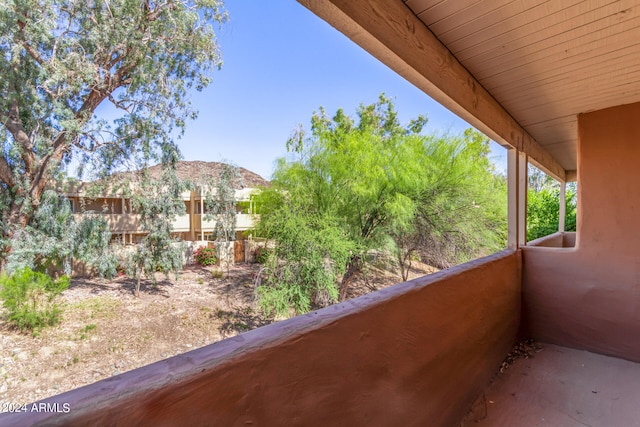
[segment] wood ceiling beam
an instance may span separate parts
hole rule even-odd
[[[503,146],[515,148],[526,153],[532,163],[560,181],[565,181],[567,175],[561,165],[512,118],[509,114],[458,61],[451,53],[412,12],[401,0],[297,0],[303,5],[437,101]]]

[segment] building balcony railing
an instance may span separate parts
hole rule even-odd
[[[142,232],[139,214],[97,214],[105,219],[112,233],[138,233]],[[179,232],[189,231],[190,227],[189,215],[179,215],[175,218],[172,226],[174,231]],[[80,221],[85,214],[74,214],[76,221]]]
[[[188,213],[183,215],[177,216],[174,220],[172,225],[173,231],[178,232],[186,232],[190,230],[190,221]]]
[[[557,255],[573,256],[573,249],[531,246],[518,250],[510,250],[403,283],[305,315],[282,321],[43,400],[35,407],[68,407],[70,411],[0,414],[0,425],[290,425],[294,419],[299,425],[381,425],[449,426],[538,425],[543,418],[551,425],[632,425],[640,416],[636,403],[640,396],[640,369],[636,363],[579,350],[575,339],[591,339],[579,324],[549,329],[548,316],[572,316],[565,307],[557,307],[558,291],[549,285],[566,265]],[[531,331],[543,341],[541,354],[508,368],[505,375],[495,376],[518,339]],[[633,360],[638,358],[632,351],[618,356]],[[575,289],[574,296],[586,290]]]
[[[236,229],[241,231],[249,229],[254,227],[259,219],[259,215],[245,214],[236,214]],[[216,220],[204,220],[205,215],[199,214],[194,214],[194,229],[197,231],[213,231],[215,228]]]
[[[101,218],[105,219],[112,233],[134,233],[141,229],[140,220],[140,214],[96,214],[101,216]],[[74,214],[75,221],[80,221],[86,214]]]
[[[563,248],[570,248],[575,247],[576,241],[576,232],[558,232],[547,236],[542,237],[527,243],[527,246],[540,247]]]
[[[506,251],[489,257],[404,283],[308,314],[272,324],[217,343],[46,399],[45,403],[69,403],[69,413],[10,414],[0,421],[13,425],[57,423],[67,425],[290,425],[294,420],[301,425],[455,425],[482,391],[516,340],[520,319],[520,252]]]

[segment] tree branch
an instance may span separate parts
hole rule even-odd
[[[20,38],[22,39],[21,42],[22,45],[27,52],[39,65],[43,65],[44,61],[40,55],[31,45],[24,36],[24,29],[26,25],[26,22],[18,20],[17,25],[18,23]]]
[[[8,163],[4,157],[0,157],[0,180],[5,183],[10,187],[15,187],[15,181],[12,174],[11,169]]]
[[[3,119],[3,124],[12,135],[21,148],[21,156],[25,164],[26,171],[27,173],[33,170],[34,162],[35,162],[31,140],[24,128],[19,118],[19,109],[17,96],[11,102],[10,110],[8,114],[0,112],[0,115]]]

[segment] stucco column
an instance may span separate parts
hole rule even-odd
[[[189,213],[188,211],[190,228],[189,231],[189,240],[193,241],[196,240],[195,237],[195,192],[190,190]]]
[[[203,241],[205,240],[204,237],[204,196],[201,192],[200,198],[201,196],[200,203],[200,240]]]
[[[562,181],[560,184],[559,203],[559,221],[558,232],[565,232],[566,203],[566,182]]]
[[[508,165],[508,247],[513,249],[526,244],[527,177],[527,154],[516,149],[511,149],[507,151]]]

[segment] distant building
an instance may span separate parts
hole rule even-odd
[[[74,215],[80,216],[89,212],[103,215],[110,227],[113,240],[128,244],[135,244],[145,235],[140,225],[140,215],[135,212],[130,199],[122,191],[98,196],[88,197],[85,183],[68,188],[64,193],[71,203]],[[215,219],[208,221],[204,219],[206,213],[205,196],[202,186],[198,186],[193,190],[182,193],[182,199],[185,204],[185,214],[176,217],[173,223],[174,235],[186,241],[197,241],[214,240]],[[268,186],[269,182],[260,176],[244,168],[239,168],[241,180],[234,185],[237,203],[236,238],[241,239],[242,234],[253,227],[256,221],[255,210],[251,196],[261,187]],[[176,167],[176,173],[180,179],[198,183],[205,183],[218,178],[224,164],[217,162],[191,161],[179,161]],[[158,165],[150,167],[148,171],[151,177],[159,179],[163,169]],[[119,175],[125,177],[128,173]]]

